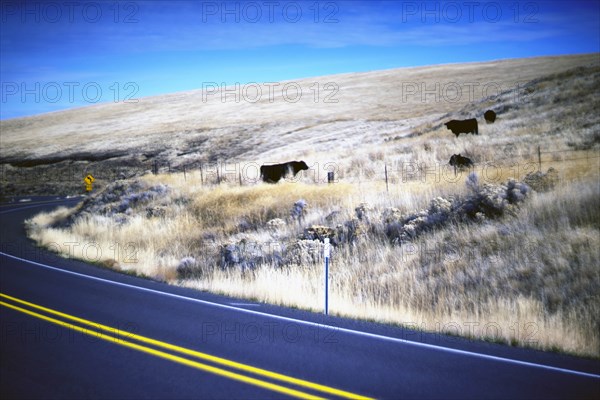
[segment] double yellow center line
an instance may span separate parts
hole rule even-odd
[[[323,399],[312,393],[301,391],[307,389],[313,392],[338,397],[350,399],[370,399],[360,395],[334,388],[233,361],[132,333],[64,313],[1,293],[0,297],[7,301],[0,301],[0,305],[45,321],[110,342],[158,357],[234,380],[284,394],[294,397],[309,399]],[[222,368],[197,361],[198,358],[229,369]],[[235,370],[243,372],[232,372]],[[241,373],[253,375],[249,376]]]

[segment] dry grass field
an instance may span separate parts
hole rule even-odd
[[[506,129],[504,125],[491,125],[479,140],[457,141],[439,125],[450,117],[482,116],[483,107],[504,104],[518,107],[529,103],[533,94],[524,87],[531,81],[573,68],[598,64],[598,54],[506,60],[481,63],[453,64],[336,75],[260,86],[260,96],[255,85],[241,85],[237,91],[208,94],[200,90],[140,99],[136,102],[110,103],[28,117],[0,121],[0,166],[2,170],[0,185],[5,193],[25,194],[38,192],[64,194],[82,189],[82,178],[92,171],[99,189],[119,176],[131,177],[148,171],[155,160],[166,170],[167,161],[172,169],[197,168],[202,164],[252,162],[259,163],[301,158],[312,164],[340,163],[340,171],[352,175],[369,160],[393,162],[397,159],[419,161],[424,157],[445,159],[456,150],[470,151]],[[536,115],[536,122],[526,120],[533,116],[508,110],[503,111],[523,130],[535,129],[533,142],[544,144],[551,150],[557,143],[536,140],[535,136],[552,128],[542,115]],[[393,140],[421,133],[418,144],[433,149],[427,154],[409,142]],[[505,138],[485,147],[488,152],[505,150],[502,146],[511,139]],[[560,91],[562,87],[546,88],[541,81],[537,88]],[[530,150],[515,143],[520,153]],[[368,179],[371,165],[362,172]]]
[[[313,82],[335,82],[339,87],[337,104],[304,99],[292,104],[280,98],[256,103],[203,101],[201,91],[140,100],[137,104],[112,104],[3,122],[2,160],[17,171],[19,160],[54,160],[31,168],[48,168],[66,162],[74,154],[112,154],[116,157],[92,162],[81,156],[78,162],[104,166],[137,159],[144,169],[130,179],[110,180],[97,173],[100,189],[77,207],[39,215],[27,222],[28,235],[40,245],[64,254],[66,242],[80,242],[73,256],[111,268],[188,287],[317,311],[323,309],[322,238],[329,237],[333,242],[330,309],[331,313],[511,344],[600,357],[600,193],[600,117],[597,112],[600,94],[600,56],[596,55],[539,58],[413,68],[299,80],[308,91]],[[277,162],[304,159],[311,168],[296,179],[274,185],[256,182],[256,167],[265,161]],[[450,119],[478,118],[480,135],[454,135],[441,124]],[[472,158],[475,170],[455,172],[446,164],[455,152]],[[438,97],[406,94],[422,82],[428,88],[443,87]],[[170,164],[173,172],[145,173],[153,161]],[[485,109],[494,109],[499,116],[494,124],[486,124],[482,116]],[[474,87],[474,96],[455,96],[456,85]],[[479,94],[476,89],[493,82],[503,90]],[[325,173],[335,169],[337,183],[325,184]]]

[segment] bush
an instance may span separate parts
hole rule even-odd
[[[533,173],[527,174],[523,180],[530,188],[538,192],[544,192],[552,190],[558,181],[558,171],[552,167],[545,173],[540,171]]]
[[[178,279],[187,279],[191,278],[195,275],[200,271],[198,267],[196,259],[193,257],[183,257],[179,262],[176,268],[177,275]]]
[[[419,211],[399,220],[393,210],[385,210],[383,217],[385,227],[384,231],[390,240],[403,242],[413,239],[425,232],[445,226],[451,222],[481,222],[487,218],[499,218],[508,213],[513,214],[518,204],[524,201],[530,191],[529,186],[511,179],[505,183],[500,185],[485,184],[481,187],[476,173],[471,173],[466,180],[466,186],[471,192],[467,197],[460,199],[438,197],[432,200],[428,209]]]
[[[77,218],[93,215],[98,215],[110,217],[119,225],[126,223],[138,208],[148,204],[154,200],[165,196],[170,190],[168,186],[160,184],[152,186],[140,180],[132,181],[118,181],[108,186],[101,192],[85,199],[80,208],[67,219],[61,222],[62,227],[72,225]],[[166,209],[159,207],[153,207],[143,210],[147,217],[158,216],[164,216]]]

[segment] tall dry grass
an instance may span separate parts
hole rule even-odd
[[[372,207],[372,227],[356,241],[337,245],[332,259],[330,307],[333,314],[367,319],[513,344],[600,357],[600,253],[599,135],[600,118],[596,112],[598,67],[554,74],[531,83],[526,98],[516,103],[510,93],[468,104],[443,106],[448,115],[432,113],[438,104],[416,107],[416,120],[383,120],[384,110],[365,110],[355,119],[348,118],[348,108],[328,109],[337,119],[318,123],[270,126],[261,138],[273,138],[275,143],[257,156],[258,146],[246,149],[252,135],[247,132],[240,139],[243,149],[227,148],[234,159],[251,162],[276,158],[304,159],[322,166],[334,160],[340,182],[332,185],[314,183],[310,176],[279,185],[250,184],[240,187],[234,180],[218,185],[205,185],[199,171],[145,176],[140,179],[147,186],[165,184],[170,191],[146,203],[131,206],[121,215],[106,215],[73,209],[38,215],[28,222],[29,235],[42,246],[115,269],[141,274],[176,284],[229,295],[312,310],[321,310],[323,293],[322,264],[318,256],[296,264],[276,263],[269,257],[250,268],[223,264],[223,248],[231,244],[294,245],[307,227],[315,224],[335,226],[356,219],[355,208],[366,202]],[[384,209],[395,206],[403,216],[427,207],[432,199],[466,196],[466,171],[456,176],[447,166],[449,157],[457,152],[472,158],[481,183],[499,183],[537,170],[537,148],[542,150],[542,169],[557,168],[559,181],[554,191],[532,194],[515,214],[481,222],[446,224],[398,246],[384,235],[381,218]],[[442,120],[482,112],[487,107],[502,110],[495,124],[480,124],[480,136],[461,135],[458,139],[441,125]],[[290,210],[299,198],[309,203],[302,221],[291,219]],[[209,144],[219,142],[219,150],[228,144],[224,138],[240,132],[228,126],[222,136],[216,135]],[[80,243],[73,255],[66,252],[63,243]],[[267,223],[277,217],[288,222],[275,228]],[[60,223],[71,215],[74,222],[68,227]],[[255,120],[248,120],[246,127],[258,130]],[[162,213],[148,214],[148,208],[160,208]],[[339,212],[334,223],[326,219],[334,212]],[[290,127],[292,136],[279,134]],[[388,168],[387,186],[383,171]]]
[[[326,210],[334,211],[342,208],[351,200],[352,186],[344,184],[325,186],[315,186],[299,183],[288,183],[277,185],[256,185],[248,187],[222,186],[194,186],[194,180],[184,180],[182,176],[146,176],[147,183],[164,182],[172,184],[170,194],[155,201],[160,206],[169,205],[164,217],[146,218],[146,208],[133,209],[127,223],[117,224],[113,218],[102,215],[92,215],[88,213],[75,219],[70,227],[56,226],[59,222],[78,211],[79,206],[69,210],[63,208],[49,213],[40,213],[25,223],[30,237],[40,245],[64,254],[121,270],[169,281],[176,279],[176,269],[181,259],[187,256],[193,256],[208,261],[229,236],[262,227],[272,218],[288,218],[295,201],[303,198],[308,204],[304,222],[309,223],[320,218],[320,214]],[[270,236],[253,233],[253,236],[265,241],[278,239]],[[287,234],[294,233],[301,227],[292,224],[286,230]],[[77,246],[64,244],[76,242]],[[215,260],[210,260],[212,269]]]
[[[596,178],[569,183],[563,180],[554,191],[533,195],[517,215],[480,224],[450,225],[427,234],[410,243],[393,244],[380,232],[371,232],[354,243],[339,245],[334,251],[331,268],[330,312],[334,314],[403,325],[415,328],[592,356],[600,356],[599,314],[600,260],[600,213],[597,206],[600,195]],[[280,266],[267,262],[252,269],[223,266],[220,262],[220,250],[224,244],[243,240],[260,245],[292,242],[308,225],[323,223],[331,211],[342,211],[342,218],[352,218],[354,206],[368,200],[378,216],[386,207],[397,206],[406,212],[426,204],[432,197],[464,194],[464,182],[429,185],[420,181],[393,186],[390,194],[381,182],[361,185],[310,185],[296,182],[274,185],[195,187],[175,175],[147,176],[148,184],[169,183],[170,194],[156,204],[180,204],[171,208],[165,218],[143,217],[143,210],[135,210],[128,223],[117,226],[109,217],[91,216],[76,219],[70,228],[50,227],[74,211],[63,210],[36,216],[28,223],[31,238],[52,249],[68,242],[95,243],[107,257],[95,260],[106,266],[148,276],[175,284],[228,295],[317,311],[322,308],[323,288],[322,264],[318,260],[297,266]],[[290,220],[289,211],[299,197],[308,201],[309,209],[303,225]],[[181,275],[178,270],[186,256],[193,258],[192,274]],[[272,218],[286,219],[289,224],[274,231],[265,224]],[[125,250],[120,259],[113,257],[116,242]],[[74,256],[89,260],[89,253]]]
[[[400,246],[393,246],[381,238],[371,237],[354,245],[338,248],[334,254],[331,269],[330,310],[333,314],[399,324],[429,331],[435,331],[598,357],[600,353],[600,297],[598,290],[600,283],[600,254],[600,213],[597,207],[600,191],[589,182],[563,186],[554,193],[536,195],[515,217],[482,225],[452,226],[425,236],[418,241]],[[322,309],[323,288],[322,264],[315,264],[286,270],[264,265],[253,272],[217,269],[200,278],[182,282],[185,286],[273,303],[318,311]]]

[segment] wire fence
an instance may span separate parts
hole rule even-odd
[[[566,149],[543,151],[539,145],[534,151],[516,156],[485,158],[474,163],[472,168],[455,168],[447,162],[403,161],[397,160],[390,162],[383,160],[376,162],[369,168],[362,168],[357,171],[344,170],[335,162],[309,165],[309,169],[296,176],[286,176],[287,181],[311,181],[316,184],[335,183],[349,179],[361,181],[378,181],[385,182],[388,192],[390,184],[431,179],[445,179],[453,181],[467,173],[478,172],[490,175],[503,176],[502,169],[514,174],[514,178],[541,171],[544,165],[580,161],[592,162],[600,158],[600,151],[592,149],[583,150]],[[174,165],[170,162],[161,162],[153,160],[147,169],[154,174],[167,173],[180,173],[185,181],[195,174],[195,179],[204,185],[220,184],[226,182],[243,186],[261,182],[260,164],[254,162],[240,163],[217,162],[207,163],[198,162],[186,164]],[[585,156],[580,155],[585,151]]]

